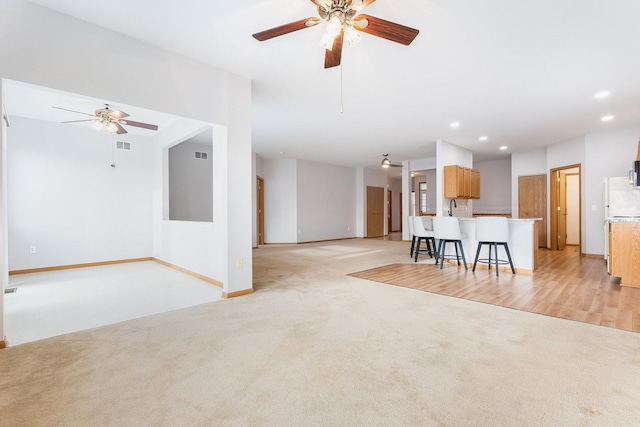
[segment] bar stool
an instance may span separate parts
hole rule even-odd
[[[410,256],[411,257],[413,257],[414,248],[415,244],[415,236],[413,230],[413,216],[407,216],[407,222],[409,234],[411,239]]]
[[[509,237],[509,226],[507,218],[503,217],[479,217],[476,221],[476,230],[475,235],[478,242],[477,250],[473,268],[474,273],[478,262],[488,264],[489,271],[491,269],[492,257],[491,253],[492,245],[494,249],[496,275],[499,276],[498,264],[509,264],[514,275],[515,271],[507,242]],[[483,245],[489,245],[489,259],[479,259],[481,249]],[[498,244],[504,247],[508,260],[502,260],[498,259]]]
[[[466,271],[468,269],[461,240],[467,237],[466,234],[460,232],[459,222],[457,217],[441,216],[433,217],[433,222],[434,238],[440,240],[436,252],[436,265],[438,264],[440,258],[440,268],[443,269],[444,258],[453,259],[453,255],[445,256],[446,244],[451,242],[454,243],[456,253],[455,258],[459,266],[461,257]]]
[[[425,229],[422,217],[418,216],[413,217],[413,230],[415,237],[417,241],[417,244],[414,250],[414,262],[417,262],[419,251],[420,253],[420,243],[423,239],[428,247],[424,251],[428,252],[428,253],[433,259],[433,252],[435,252],[435,242],[434,235],[433,231]],[[437,251],[436,256],[437,258]]]

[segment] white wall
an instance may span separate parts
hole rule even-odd
[[[264,159],[263,177],[265,181],[265,243],[294,243],[298,241],[297,231],[298,227],[297,220],[297,161],[293,159]]]
[[[298,242],[305,242],[355,237],[356,233],[355,214],[356,183],[355,169],[346,167],[329,165],[306,161],[297,161],[297,208]]]
[[[169,148],[169,218],[173,220],[194,221],[213,221],[213,187],[212,146],[191,142],[187,140]],[[195,157],[195,152],[207,153],[207,158],[205,159]]]
[[[511,158],[481,162],[474,162],[474,168],[480,172],[480,198],[473,201],[473,213],[489,214],[498,213],[511,213],[512,205],[511,199],[512,195],[511,170]]]
[[[640,126],[625,129],[603,132],[588,133],[585,138],[585,164],[582,170],[583,192],[583,205],[587,207],[583,212],[583,233],[586,233],[587,238],[583,245],[583,251],[588,254],[604,254],[604,243],[602,197],[602,185],[604,177],[619,176],[626,176],[633,160],[635,160],[640,132]]]
[[[169,148],[191,137],[200,134],[204,129],[213,130],[211,151],[213,160],[216,165],[216,152],[226,139],[224,127],[191,120],[181,120],[157,133],[153,139],[153,203],[152,222],[154,231],[153,236],[153,257],[174,264],[216,280],[223,282],[226,266],[224,257],[219,254],[225,253],[224,242],[220,236],[224,235],[225,229],[224,217],[225,189],[217,188],[215,184],[223,181],[223,177],[216,177],[219,168],[214,168],[214,181],[213,195],[214,205],[213,222],[189,221],[173,221],[168,219],[169,201],[169,181],[168,154]]]
[[[356,169],[356,237],[364,237],[365,231],[366,214],[365,201],[366,196],[365,179],[365,168],[360,167]]]
[[[129,135],[116,139],[131,142],[131,151],[112,151],[113,140],[111,136],[92,129],[13,116],[7,133],[8,175],[9,269],[16,270],[146,257],[150,257],[152,244],[151,211],[151,142],[148,138]],[[31,245],[36,247],[36,254],[28,252]],[[110,167],[114,154],[116,167]]]
[[[3,236],[8,236],[7,205],[7,195],[8,191],[7,180],[8,171],[7,170],[7,124],[2,118],[2,114],[0,114],[0,230]],[[0,241],[0,290],[3,292],[0,298],[0,341],[6,340],[4,333],[4,288],[9,286],[8,247],[8,239],[4,237]],[[4,111],[1,100],[3,100],[3,88],[0,79],[0,110]]]
[[[221,281],[225,292],[230,293],[252,288],[251,221],[252,214],[251,184],[251,82],[246,79],[33,4],[23,0],[4,0],[0,5],[0,78],[6,78],[125,104],[131,105],[225,126],[213,133],[220,143],[214,150],[214,224],[206,235],[190,235],[179,227],[162,227],[155,221],[162,221],[162,213],[155,217],[157,206],[154,200],[154,243],[159,240],[163,246],[153,251],[174,259],[186,259],[180,253],[193,250],[199,260],[193,271]],[[105,79],[98,76],[122,76],[123,66],[129,71],[126,78]],[[97,54],[88,54],[94,46],[110,46]],[[193,247],[216,242],[204,252]],[[162,191],[154,187],[154,198],[162,198]],[[238,260],[243,260],[243,268],[237,268]],[[154,166],[159,155],[154,154]],[[189,241],[188,248],[180,244]],[[7,144],[3,135],[2,144]]]

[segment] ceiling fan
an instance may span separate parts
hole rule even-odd
[[[341,59],[343,38],[352,46],[356,44],[360,38],[359,32],[363,32],[405,45],[409,45],[418,34],[419,30],[364,14],[357,15],[355,14],[376,0],[310,0],[317,6],[320,17],[313,17],[297,21],[260,32],[252,35],[259,41],[263,41],[299,30],[317,25],[326,21],[326,31],[321,41],[321,45],[325,48],[325,69],[340,65]]]
[[[395,167],[403,167],[403,165],[401,164],[392,164],[390,160],[388,158],[389,154],[383,154],[383,159],[381,163],[381,166],[384,168]]]
[[[133,121],[124,119],[130,115],[122,111],[110,109],[109,104],[105,104],[104,108],[99,108],[95,110],[94,114],[87,113],[68,109],[54,106],[52,108],[81,114],[93,117],[90,119],[76,120],[60,122],[63,123],[90,122],[94,122],[95,127],[99,129],[105,128],[109,133],[122,134],[129,133],[122,125],[137,127],[156,131],[159,127],[156,125]]]

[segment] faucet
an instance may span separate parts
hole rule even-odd
[[[449,212],[448,216],[453,216],[452,212],[452,208],[451,205],[453,202],[453,207],[457,208],[457,204],[455,199],[451,199],[450,201]]]

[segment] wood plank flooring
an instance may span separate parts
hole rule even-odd
[[[441,294],[541,314],[636,332],[640,332],[640,288],[620,287],[620,280],[609,276],[606,271],[606,264],[601,257],[581,257],[574,247],[568,247],[563,251],[539,250],[539,267],[532,275],[518,274],[514,275],[509,271],[501,271],[497,278],[494,271],[477,268],[475,273],[455,265],[447,265],[441,270],[432,264],[418,264],[410,262],[403,264],[393,264],[352,274],[351,276],[383,283]]]

